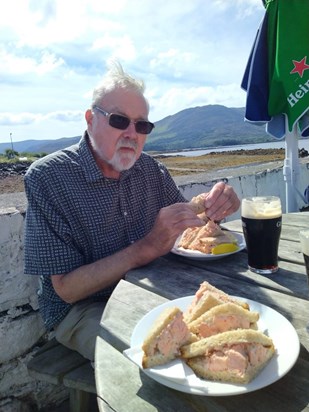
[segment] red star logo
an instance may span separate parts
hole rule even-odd
[[[309,69],[309,65],[306,62],[307,55],[300,61],[292,60],[294,65],[294,67],[290,74],[297,73],[298,73],[301,78],[303,77],[303,75],[304,71]]]

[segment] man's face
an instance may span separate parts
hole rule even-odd
[[[119,130],[109,125],[109,117],[105,116],[96,109],[86,111],[86,118],[88,126],[88,131],[96,159],[99,165],[105,174],[109,172],[118,172],[129,169],[136,161],[139,157],[143,149],[147,135],[141,134],[136,132],[134,123],[132,121],[125,130]],[[135,121],[148,119],[148,108],[145,99],[140,95],[135,92],[121,89],[116,89],[107,94],[98,105],[100,108],[109,113],[121,114]]]

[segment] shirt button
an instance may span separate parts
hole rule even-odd
[[[130,243],[133,244],[134,244],[134,240],[131,240]]]
[[[128,214],[125,210],[124,215],[124,216],[128,216],[126,215]]]

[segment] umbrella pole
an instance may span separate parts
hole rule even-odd
[[[286,120],[285,152],[286,154],[284,162],[283,170],[283,174],[286,185],[286,212],[288,213],[295,212],[299,211],[297,200],[297,190],[298,178],[300,171],[299,166],[298,143],[298,139],[297,126],[295,124],[291,133],[288,128],[287,119]]]

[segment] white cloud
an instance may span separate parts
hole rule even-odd
[[[163,95],[150,94],[150,101],[152,102],[151,109],[151,119],[156,121],[187,108],[207,105],[218,104],[230,107],[244,107],[245,103],[245,93],[240,89],[238,84],[230,84],[228,85],[221,85],[214,87],[206,87],[208,86],[192,88],[171,88]],[[165,108],[169,108],[172,107],[174,111],[170,112]]]
[[[53,120],[64,122],[72,122],[79,121],[84,119],[84,112],[80,111],[58,111],[52,112],[46,114],[38,113],[20,113],[16,114],[8,113],[0,113],[0,125],[20,126],[21,125],[32,124],[36,122],[42,122],[46,121]]]
[[[20,139],[39,138],[53,138],[81,134],[85,126],[83,113],[90,103],[93,86],[97,84],[105,70],[105,62],[112,57],[120,59],[126,71],[144,80],[151,108],[150,117],[155,121],[189,107],[207,104],[223,104],[230,107],[244,106],[245,95],[239,86],[257,28],[264,12],[261,0],[191,0],[187,2],[176,0],[144,0],[33,0],[15,0],[7,3],[0,16],[0,76],[1,88],[0,111],[0,141],[5,141],[10,131]]]
[[[52,112],[45,115],[40,118],[43,120],[58,120],[62,122],[71,122],[80,121],[84,119],[84,112],[79,110],[80,111],[64,111]]]
[[[96,39],[92,45],[91,50],[97,52],[104,50],[106,50],[112,58],[119,59],[123,61],[132,61],[136,56],[136,52],[133,41],[129,36],[125,35],[121,37],[113,37],[108,34],[104,36]]]
[[[54,54],[47,51],[41,51],[37,57],[31,57],[24,54],[19,55],[11,53],[6,50],[2,49],[0,52],[0,58],[1,64],[0,69],[0,73],[4,74],[8,72],[11,76],[14,75],[19,75],[31,73],[37,75],[42,75],[46,74],[55,70],[64,64],[63,58],[57,58]]]
[[[6,126],[25,125],[30,124],[36,121],[37,117],[35,114],[31,113],[21,113],[17,114],[7,113],[0,113],[0,126],[2,125]]]

